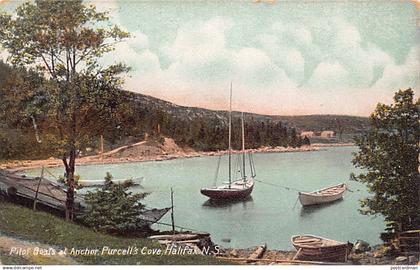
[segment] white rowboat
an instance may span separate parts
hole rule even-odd
[[[322,189],[317,191],[311,192],[299,192],[299,199],[302,205],[304,206],[320,204],[332,202],[340,199],[344,196],[343,195],[347,188],[346,184],[343,183],[338,185]]]

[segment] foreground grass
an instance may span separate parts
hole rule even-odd
[[[10,256],[4,252],[0,250],[0,262],[5,265],[23,265],[32,264],[31,262],[24,257],[20,256]]]
[[[36,241],[57,247],[70,249],[74,247],[78,249],[98,249],[101,251],[104,246],[112,248],[126,249],[130,246],[134,246],[140,249],[144,247],[151,249],[156,248],[160,248],[165,252],[165,248],[158,244],[147,239],[139,238],[129,238],[113,236],[99,233],[85,227],[72,223],[67,222],[62,219],[44,212],[36,211],[23,207],[0,201],[0,232],[16,235],[30,241]],[[127,265],[146,264],[222,264],[222,262],[212,257],[199,255],[146,255],[138,254],[136,255],[117,256],[115,255],[81,256],[71,256],[76,262],[83,264],[123,264]],[[13,258],[0,254],[0,257],[3,263],[24,263],[25,259]]]

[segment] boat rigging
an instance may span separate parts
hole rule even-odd
[[[246,175],[246,155],[245,142],[244,119],[244,112],[241,113],[241,127],[242,147],[241,151],[242,155],[241,178],[237,180],[233,181],[232,178],[232,142],[231,144],[232,136],[232,83],[230,88],[229,123],[229,135],[228,150],[228,181],[227,185],[217,186],[209,188],[202,188],[201,191],[202,194],[214,200],[229,200],[242,199],[248,197],[252,192],[254,185],[254,179],[256,175],[255,170],[254,164],[250,153],[248,153],[249,160],[250,164],[250,170],[251,172],[249,176]],[[218,165],[216,175],[216,181],[219,169],[219,163]]]

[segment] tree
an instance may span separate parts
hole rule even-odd
[[[393,105],[378,104],[375,111],[371,114],[370,119],[372,127],[369,133],[357,139],[356,143],[359,149],[353,160],[354,165],[364,171],[360,174],[351,176],[352,179],[366,184],[372,196],[361,201],[361,213],[371,215],[382,214],[387,222],[387,230],[401,231],[418,228],[420,221],[420,189],[419,166],[420,114],[419,110],[420,100],[414,101],[414,92],[410,89],[396,91]]]
[[[103,232],[118,234],[128,234],[136,231],[148,225],[139,217],[144,211],[144,205],[139,202],[142,199],[147,195],[141,193],[135,194],[128,192],[129,184],[114,184],[112,181],[112,175],[107,173],[103,187],[94,191],[89,191],[85,197],[85,201],[87,204],[87,209],[82,217],[82,222],[88,226]]]
[[[122,81],[120,76],[128,70],[123,64],[117,64],[105,67],[99,64],[99,59],[106,53],[112,50],[115,43],[130,35],[115,26],[109,26],[107,12],[97,12],[94,6],[86,6],[79,0],[60,1],[52,0],[37,0],[33,2],[24,3],[16,9],[16,14],[12,16],[8,14],[0,14],[0,43],[10,54],[9,61],[16,67],[30,68],[43,77],[42,87],[37,87],[38,91],[33,93],[32,99],[21,99],[16,101],[23,107],[26,117],[32,119],[34,123],[39,122],[39,129],[48,128],[55,136],[55,142],[60,150],[60,155],[64,165],[68,187],[66,205],[66,218],[72,220],[74,211],[75,161],[79,151],[95,136],[100,134],[114,110],[118,104],[118,91]]]
[[[310,139],[306,136],[305,136],[302,141],[302,145],[310,145],[311,143],[310,144]]]

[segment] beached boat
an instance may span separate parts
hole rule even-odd
[[[78,184],[83,187],[90,187],[101,186],[105,184],[105,180],[104,179],[100,179],[98,180],[78,180]],[[144,181],[144,177],[137,177],[139,178],[125,179],[112,179],[111,181],[116,184],[122,184],[126,183],[131,182],[135,185],[139,185]]]
[[[291,239],[291,242],[298,252],[295,256],[295,260],[297,258],[308,260],[322,261],[341,262],[346,262],[349,254],[353,246],[351,243],[345,243],[317,236],[309,235],[301,235],[297,236],[293,236]]]
[[[343,195],[347,188],[346,184],[343,183],[338,185],[322,189],[317,191],[311,192],[299,192],[299,199],[302,205],[304,206],[320,204],[332,202],[340,199],[344,196]]]
[[[246,158],[245,141],[244,120],[244,116],[243,111],[241,115],[242,139],[242,149],[241,153],[242,159],[242,165],[240,166],[241,178],[232,182],[232,149],[231,145],[232,131],[232,86],[231,84],[230,93],[229,123],[229,146],[228,144],[229,152],[228,156],[229,160],[229,166],[228,164],[229,176],[228,181],[224,185],[207,188],[202,188],[201,191],[202,194],[214,200],[226,200],[228,201],[246,198],[252,193],[254,185],[254,178],[256,175],[252,157],[252,153],[248,153],[248,157],[250,166],[250,174],[248,177],[246,174]],[[219,164],[216,171],[218,172],[219,168]],[[216,181],[217,179],[217,173],[216,174]]]

